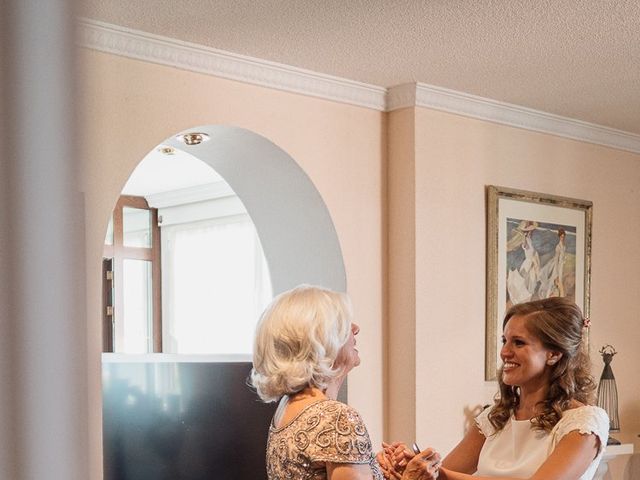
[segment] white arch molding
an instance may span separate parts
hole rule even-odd
[[[237,127],[218,125],[207,125],[190,128],[166,139],[161,143],[192,155],[212,167],[228,184],[244,205],[256,228],[269,268],[274,296],[302,283],[319,285],[338,291],[346,292],[346,276],[342,254],[336,231],[328,210],[321,196],[307,175],[291,156],[269,140],[249,130]],[[237,358],[223,359],[221,355],[215,360],[206,356],[185,355],[183,360],[179,360],[179,355],[140,356],[134,361],[160,362],[166,361],[237,362]],[[177,138],[189,132],[200,132],[209,135],[209,140],[197,145],[186,145]],[[116,354],[103,354],[103,362],[127,361]],[[348,391],[346,380],[339,393],[338,399],[346,402]]]
[[[185,151],[208,164],[225,179],[243,203],[254,223],[262,244],[269,268],[274,295],[304,283],[319,285],[338,291],[346,292],[346,276],[343,259],[336,231],[326,206],[319,193],[309,178],[292,157],[279,147],[267,139],[251,131],[238,127],[218,125],[209,125],[191,128],[165,140],[163,144]],[[197,145],[186,145],[176,138],[188,132],[200,132],[208,134],[210,139]]]

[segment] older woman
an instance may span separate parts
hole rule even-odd
[[[423,479],[457,480],[478,479],[589,480],[593,478],[603,453],[608,437],[609,421],[605,411],[592,405],[595,385],[590,374],[590,363],[584,347],[585,334],[588,323],[577,306],[565,298],[556,297],[514,305],[508,310],[503,323],[503,344],[501,355],[503,363],[498,380],[500,390],[492,407],[484,410],[476,419],[476,426],[470,429],[464,438],[444,460],[441,468],[428,470],[425,465],[421,474],[413,477]],[[397,444],[379,455],[389,477],[399,476],[402,467],[413,455],[402,444]]]
[[[368,432],[358,412],[347,405],[336,400],[338,391],[348,372],[360,363],[355,337],[360,329],[353,321],[350,301],[346,295],[318,287],[300,286],[277,297],[262,315],[256,330],[251,381],[264,402],[280,401],[271,423],[267,444],[267,472],[269,480],[289,479],[382,480],[382,475],[373,454]]]

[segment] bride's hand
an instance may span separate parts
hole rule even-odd
[[[429,448],[412,457],[413,458],[407,465],[402,476],[402,480],[436,480],[440,472],[441,457],[434,449]]]

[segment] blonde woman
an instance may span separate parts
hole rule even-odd
[[[355,336],[359,333],[359,326],[353,322],[351,305],[347,295],[318,287],[303,285],[278,296],[264,312],[256,328],[251,382],[264,402],[280,402],[269,428],[266,458],[268,480],[288,479],[379,480],[383,478],[373,454],[368,432],[358,412],[347,405],[336,400],[338,391],[349,371],[360,364]]]

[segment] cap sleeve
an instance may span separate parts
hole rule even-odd
[[[484,436],[488,438],[495,433],[495,428],[491,423],[488,417],[491,408],[487,406],[480,414],[476,416],[475,421],[476,425]]]
[[[598,455],[602,452],[607,443],[609,431],[609,419],[607,413],[601,408],[594,406],[585,406],[565,411],[561,419],[554,428],[554,439],[556,444],[566,435],[571,432],[576,431],[583,435],[595,434],[600,439],[598,450]]]
[[[324,408],[321,423],[318,427],[312,452],[308,452],[313,461],[340,463],[350,463],[363,464],[372,462],[372,447],[368,432],[358,412],[348,405],[335,401],[330,401]]]

